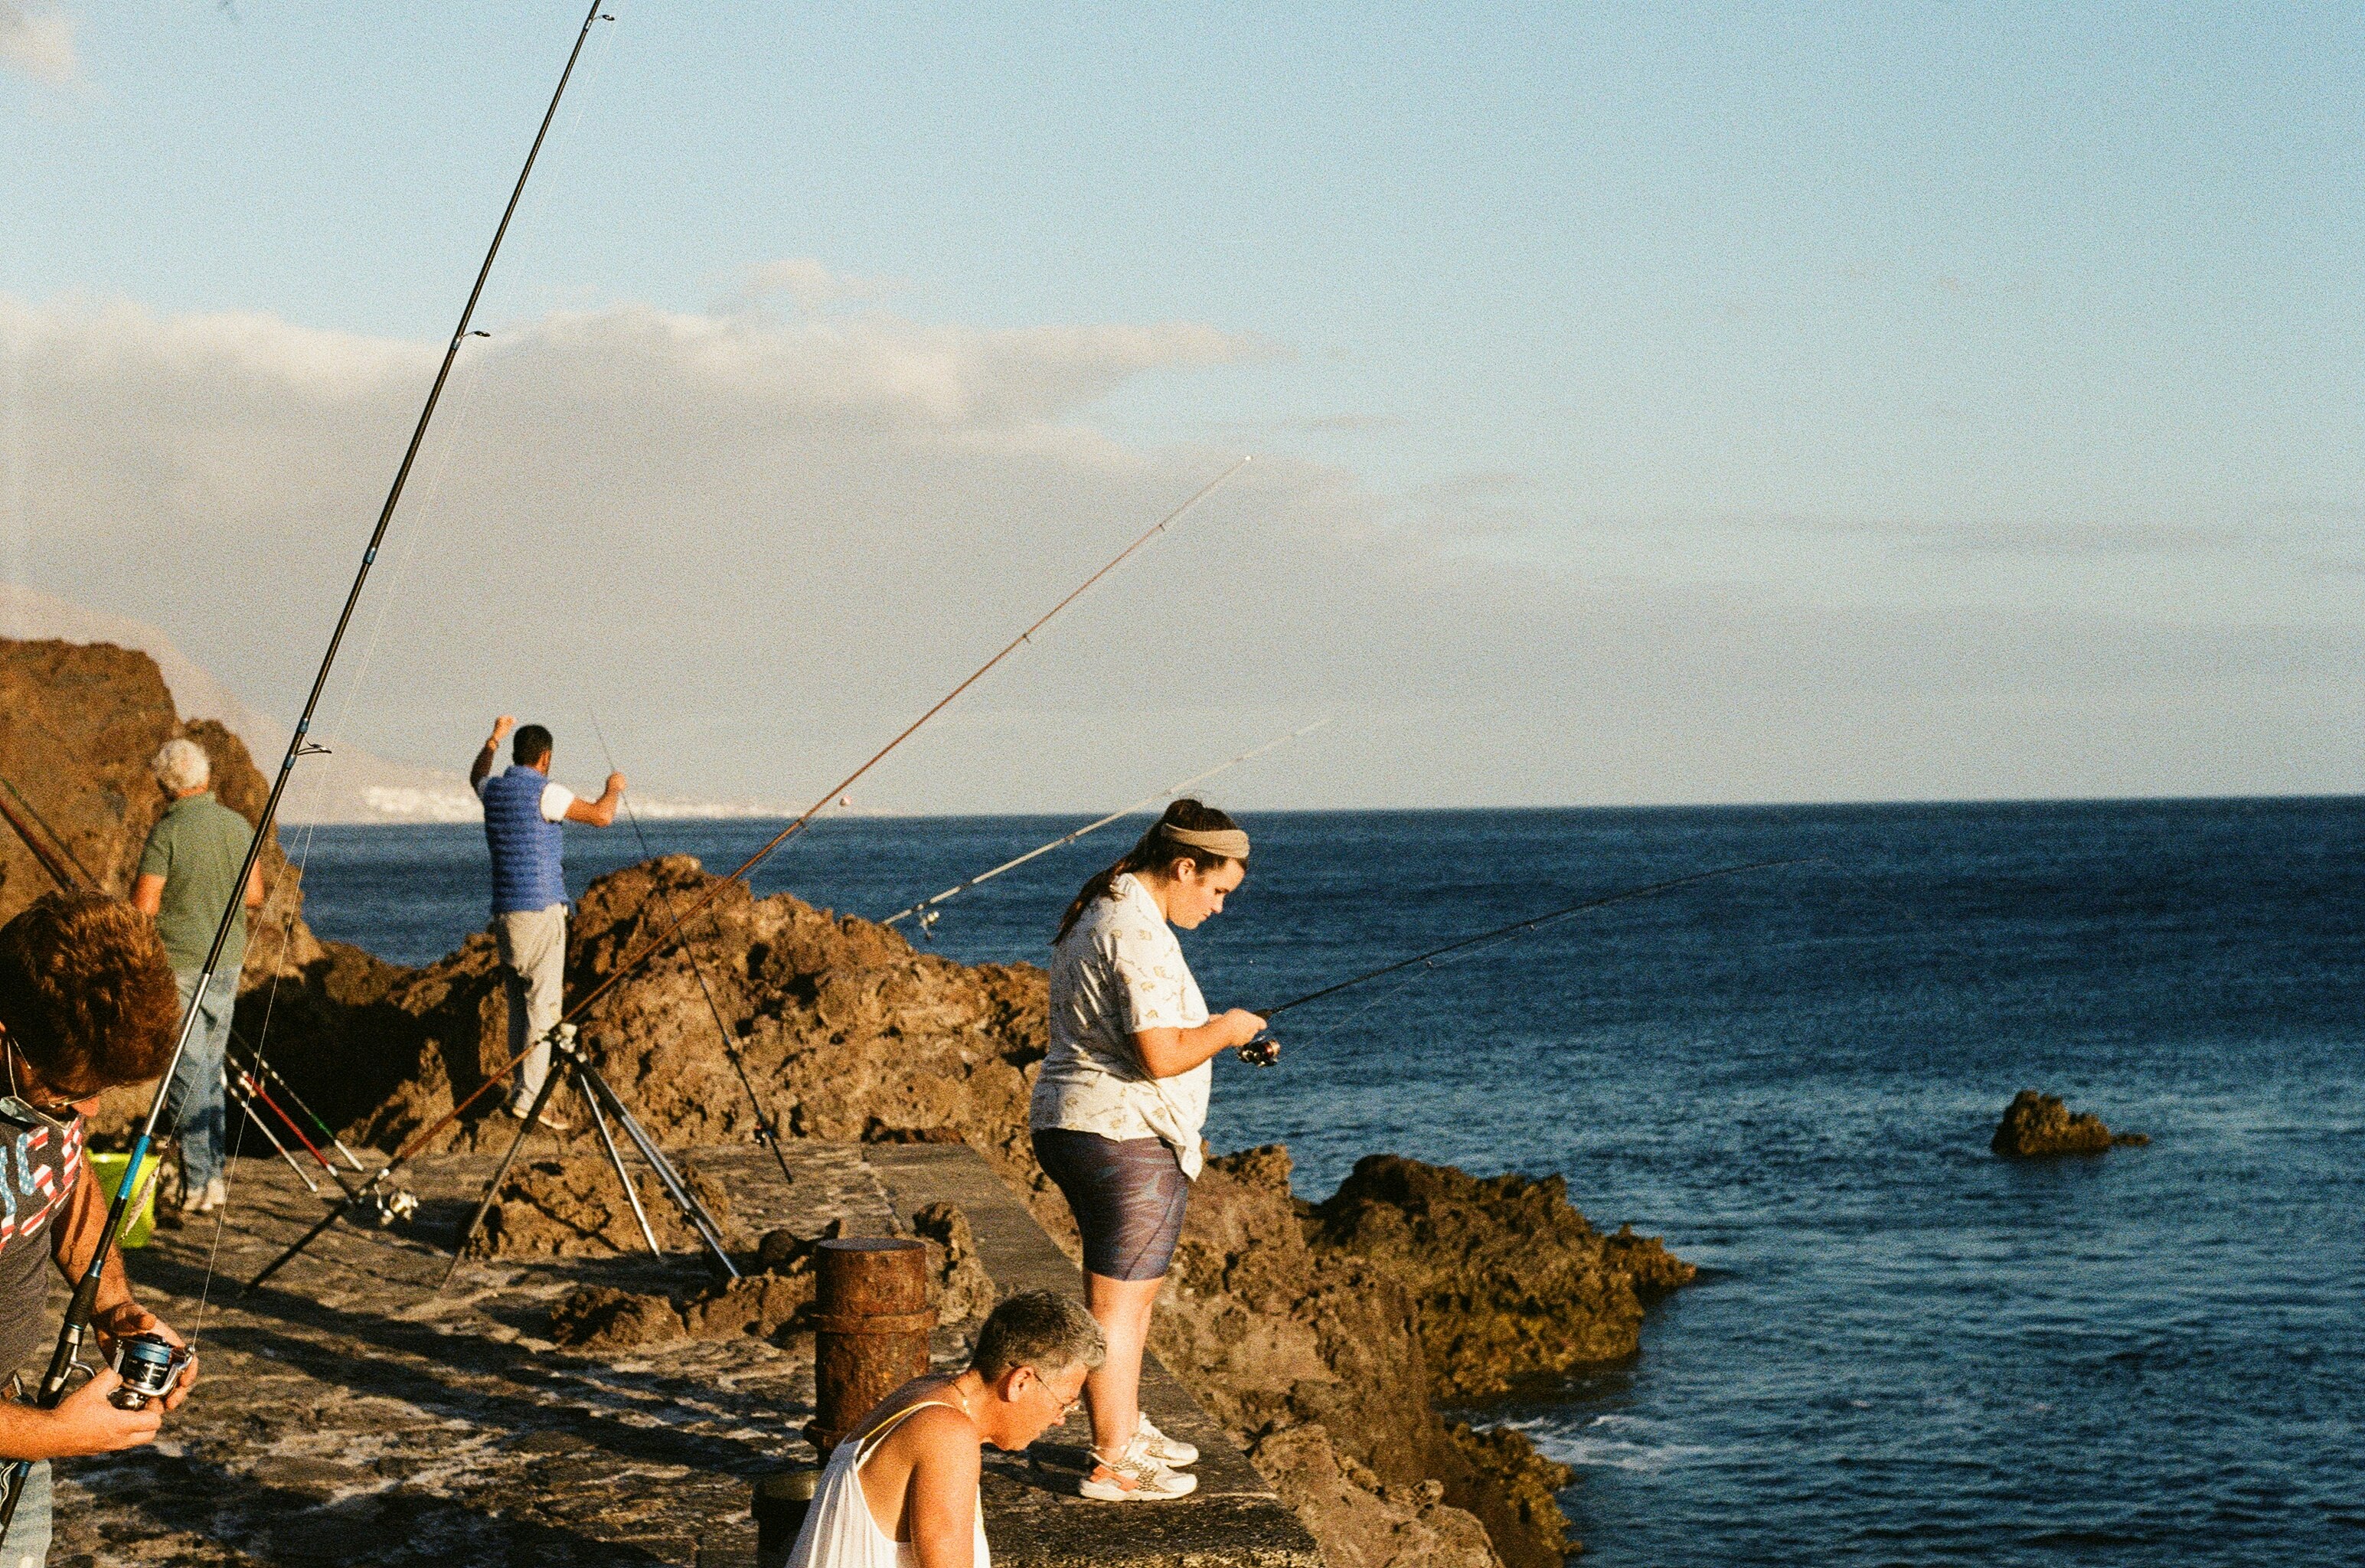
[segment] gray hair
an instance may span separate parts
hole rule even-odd
[[[177,795],[206,788],[210,778],[210,761],[206,752],[195,742],[185,738],[175,738],[165,743],[152,758],[151,767],[159,784],[169,792]]]
[[[1028,1366],[1046,1378],[1079,1366],[1096,1369],[1105,1361],[1106,1346],[1102,1327],[1075,1297],[1051,1291],[1040,1290],[1014,1294],[994,1307],[980,1332],[970,1366],[991,1382],[1019,1367]]]

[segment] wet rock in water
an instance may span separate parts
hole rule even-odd
[[[1513,1174],[1484,1179],[1394,1156],[1364,1158],[1333,1196],[1307,1213],[1306,1235],[1317,1250],[1360,1254],[1406,1283],[1418,1302],[1420,1332],[1437,1398],[1456,1404],[1503,1394],[1521,1381],[1636,1354],[1645,1305],[1696,1276],[1696,1268],[1667,1253],[1658,1238],[1636,1237],[1629,1227],[1606,1239],[1567,1202],[1565,1182],[1557,1176],[1538,1180]]]
[[[1332,1568],[1495,1568],[1498,1561],[1484,1528],[1472,1514],[1443,1502],[1444,1486],[1434,1479],[1403,1484],[1386,1484],[1366,1466],[1340,1453],[1321,1424],[1302,1424],[1273,1429],[1247,1445],[1250,1459],[1261,1473],[1274,1479],[1283,1498],[1316,1535],[1325,1562]]]
[[[1583,1544],[1567,1537],[1565,1518],[1557,1503],[1556,1494],[1573,1484],[1574,1469],[1540,1454],[1525,1433],[1506,1426],[1480,1431],[1467,1423],[1456,1423],[1449,1428],[1452,1438],[1475,1469],[1500,1486],[1522,1530],[1550,1551],[1564,1558],[1583,1552]]]
[[[609,1256],[644,1251],[647,1246],[613,1165],[600,1153],[534,1160],[511,1170],[467,1251],[474,1258]],[[632,1168],[635,1192],[661,1247],[669,1251],[697,1249],[703,1245],[654,1172],[637,1166]],[[682,1168],[683,1180],[718,1226],[728,1247],[736,1251],[744,1245],[733,1220],[729,1197],[723,1185],[691,1168]]]
[[[1550,1495],[1552,1469],[1525,1471],[1507,1459],[1517,1438],[1487,1450],[1488,1462],[1455,1438],[1440,1417],[1420,1325],[1421,1303],[1393,1264],[1309,1241],[1308,1210],[1291,1196],[1288,1151],[1276,1146],[1210,1159],[1193,1191],[1182,1236],[1152,1330],[1152,1346],[1163,1362],[1242,1444],[1332,1559],[1379,1564],[1450,1561],[1474,1524],[1507,1568],[1556,1568],[1564,1556],[1565,1525]]]
[[[1991,1150],[2000,1157],[2023,1159],[2099,1154],[2115,1146],[2144,1146],[2150,1141],[2146,1135],[2133,1133],[2113,1134],[2095,1113],[2071,1113],[2061,1098],[2023,1089],[2011,1101],[1991,1139]]]

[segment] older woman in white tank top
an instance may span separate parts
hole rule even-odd
[[[891,1394],[834,1450],[789,1559],[790,1568],[990,1568],[979,1494],[981,1444],[1022,1450],[1079,1404],[1085,1378],[1106,1353],[1101,1329],[1081,1303],[1048,1291],[1015,1294],[997,1306],[981,1329],[970,1366],[956,1375],[925,1375]]]

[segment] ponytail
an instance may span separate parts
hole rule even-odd
[[[1232,859],[1244,859],[1246,855],[1226,856],[1183,843],[1167,834],[1169,828],[1194,834],[1239,833],[1239,824],[1226,813],[1189,797],[1171,801],[1160,818],[1125,856],[1087,880],[1065,910],[1052,945],[1064,941],[1085,913],[1101,900],[1113,897],[1117,878],[1129,872],[1171,875],[1174,866],[1186,859],[1206,870],[1213,870]]]

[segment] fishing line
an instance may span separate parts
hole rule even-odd
[[[75,1286],[36,1401],[41,1408],[53,1408],[63,1399],[72,1370],[79,1364],[108,1258],[124,1224],[143,1159],[153,1143],[171,1081],[198,1025],[204,993],[213,980],[243,903],[243,893],[260,861],[298,759],[318,750],[308,739],[310,728],[372,569],[426,436],[504,239],[605,0],[592,0],[474,282],[353,579],[231,889],[175,1042],[94,1248],[92,1260]],[[12,1522],[30,1465],[10,1465],[0,1513],[0,1542]]]
[[[78,872],[88,886],[96,887],[99,880],[75,853],[69,843],[12,781],[0,778],[0,784],[46,835],[56,852]],[[10,825],[15,827],[37,859],[44,858],[39,850],[18,824],[12,820]],[[56,869],[45,865],[54,880],[57,877]]]
[[[1248,1009],[1265,1020],[1269,1028],[1237,1050],[1241,1058],[1258,1066],[1271,1066],[1278,1058],[1278,1043],[1270,1033],[1270,1021],[1282,1014],[1408,969],[1433,970],[1439,958],[1520,936],[1583,913],[1688,885],[1758,870],[1807,863],[1806,857],[1789,857],[1733,865],[1615,890],[1470,935],[1334,983],[1267,1008]]]
[[[780,1145],[778,1123],[767,1109],[745,1065],[730,1028],[724,1019],[696,951],[691,934],[684,927],[681,948],[690,964],[718,1031],[724,1054],[745,1091],[757,1117],[757,1139],[773,1153],[785,1183],[794,1185],[794,1178]],[[655,861],[656,855],[627,795],[619,799],[645,859]],[[586,703],[586,711],[612,774],[622,771],[596,715]],[[675,914],[674,899],[662,880],[652,878],[667,914]],[[598,1116],[597,1102],[587,1092],[585,1096]],[[676,925],[681,925],[681,918],[676,914]]]
[[[1182,794],[1194,786],[1329,723],[1329,715],[1242,753],[1219,765],[1131,803],[1027,852],[992,868],[879,922],[883,925],[891,925],[913,915],[922,933],[932,940],[932,928],[939,917],[934,910],[957,895],[1052,851],[1057,850],[1149,805]]]
[[[663,931],[626,955],[608,976],[574,1002],[553,1030],[582,1015],[588,1008],[669,944],[686,921],[711,904],[727,887],[741,880],[790,837],[803,828],[901,745],[1033,638],[1037,633],[1246,466],[1250,459],[1242,456],[1132,541],[767,842],[728,875],[717,879]],[[484,1082],[433,1122],[411,1136],[364,1185],[357,1198],[365,1197],[524,1061],[532,1047],[488,1075]],[[245,1288],[256,1289],[330,1228],[343,1211],[335,1208],[257,1274]]]
[[[412,500],[412,514],[419,523],[401,535],[398,554],[383,581],[378,606],[331,723],[325,727],[318,750],[326,758],[347,738],[352,718],[369,685],[395,602],[434,526],[433,520],[459,456],[481,445],[481,434],[467,418],[488,378],[483,355],[473,353],[451,367],[454,375],[441,440]],[[240,1119],[224,1169],[225,1202],[217,1208],[206,1273],[188,1346],[193,1356],[209,1309],[210,1288],[230,1205],[227,1196],[247,1130],[245,1118]],[[582,123],[611,47],[593,48],[577,87],[575,106],[542,147],[554,155]],[[313,813],[302,825],[297,854],[283,861],[300,889],[316,840],[319,808],[330,791],[335,763],[326,760],[310,779]],[[278,991],[290,955],[296,913],[291,904],[280,935],[279,969],[272,974],[255,1044],[248,1049],[257,1063],[268,1067],[261,1047],[267,1042]],[[537,186],[519,209],[520,228],[549,210],[551,192]],[[287,1126],[334,1179],[336,1171],[289,1117]],[[279,888],[267,886],[260,916]],[[336,1183],[348,1199],[352,1193],[340,1178]],[[479,330],[469,335],[489,340],[489,333]],[[613,20],[612,9],[600,19]]]

